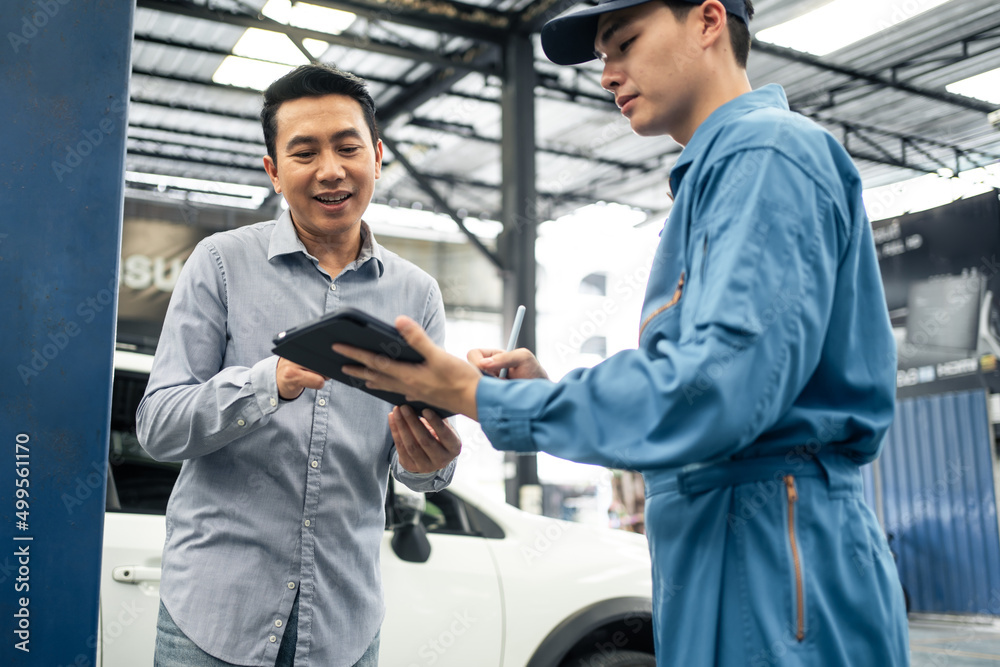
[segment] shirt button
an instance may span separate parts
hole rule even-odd
[[[268,640],[272,643],[274,643],[278,640],[277,639],[275,635],[271,635]]]
[[[318,404],[321,406],[325,406],[326,404],[326,403],[325,399],[321,398],[318,400]]]
[[[275,626],[280,628],[282,625],[282,621],[279,619],[274,621]]]
[[[294,589],[296,585],[295,582],[288,582],[287,587],[290,589]]]
[[[241,419],[240,418],[237,422],[238,425],[242,427],[243,425],[244,427],[246,423],[245,420]]]
[[[275,406],[277,405],[277,401],[275,398],[271,398],[270,400],[270,404],[271,406]]]
[[[336,291],[337,287],[336,284],[331,283],[330,287],[331,291]]]
[[[310,520],[306,519],[304,522],[304,525],[307,527],[309,527],[311,524]]]
[[[310,465],[311,465],[312,468],[317,468],[318,466],[319,465],[317,460],[313,460]]]

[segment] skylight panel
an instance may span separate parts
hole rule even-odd
[[[756,33],[756,38],[762,41],[820,56],[826,55],[876,34],[952,0],[912,0],[902,3],[897,0],[834,0],[815,10],[789,21]]]
[[[291,71],[292,66],[233,56],[227,56],[213,75],[213,80],[217,83],[238,86],[263,91],[275,80]]]
[[[232,48],[233,55],[225,58],[213,76],[213,82],[264,90],[271,82],[290,71],[293,67],[309,63],[310,59],[285,33],[249,27]],[[303,3],[292,4],[289,0],[270,0],[261,12],[274,20],[286,24],[334,34],[340,33],[354,21],[355,16],[349,13]],[[321,40],[308,38],[302,40],[302,45],[312,57],[318,59],[329,49],[329,43]]]
[[[286,34],[254,28],[248,28],[232,49],[233,55],[258,60],[294,66],[308,64],[309,60]]]
[[[1000,105],[1000,68],[998,68],[945,86],[948,92],[978,99],[995,104]]]
[[[262,14],[278,22],[297,27],[309,29],[336,35],[341,33],[353,23],[357,17],[352,13],[302,2],[292,2],[288,0],[270,0],[261,10]]]

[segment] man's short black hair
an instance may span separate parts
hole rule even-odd
[[[748,25],[740,18],[727,12],[731,47],[738,65],[746,69],[751,42],[751,38]],[[681,0],[663,0],[678,20],[683,20],[695,5]],[[752,19],[754,15],[754,9],[752,0],[744,0],[748,19]]]
[[[310,64],[300,66],[271,83],[264,93],[264,102],[260,114],[267,153],[277,163],[276,150],[277,124],[276,115],[280,106],[285,102],[306,97],[322,96],[332,94],[345,95],[357,101],[361,107],[370,131],[373,147],[378,144],[378,132],[375,116],[375,104],[363,79],[334,67],[322,64]]]

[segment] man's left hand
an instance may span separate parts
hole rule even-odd
[[[442,469],[458,456],[461,450],[461,442],[458,435],[451,426],[432,410],[426,408],[419,417],[411,406],[394,407],[389,416],[389,425],[396,447],[400,465],[407,471],[415,473],[429,473]]]

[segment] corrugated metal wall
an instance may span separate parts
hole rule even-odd
[[[912,600],[912,611],[929,612],[1000,614],[1000,540],[994,478],[995,458],[984,390],[902,400],[897,403],[896,415],[879,462],[886,532],[896,535],[892,546],[897,554],[900,576]]]

